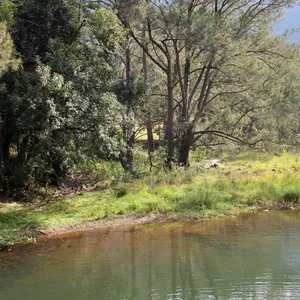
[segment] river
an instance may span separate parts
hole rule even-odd
[[[61,238],[55,238],[16,248],[10,253],[0,255],[0,300],[127,300],[182,299],[186,300],[203,299],[273,299],[300,299],[300,213],[293,211],[289,212],[273,211],[259,214],[206,222],[191,222],[118,227],[72,234]]]

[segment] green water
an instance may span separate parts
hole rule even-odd
[[[36,244],[22,247],[0,257],[0,300],[108,300],[182,299],[300,299],[300,217],[299,213],[277,212],[265,212],[258,215],[214,222],[201,223],[194,222],[132,227],[122,227],[72,235],[62,239],[54,239]]]

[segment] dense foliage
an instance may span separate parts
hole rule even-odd
[[[300,139],[299,116],[299,60],[298,45],[287,42],[286,36],[277,36],[272,29],[273,24],[280,17],[284,7],[293,5],[296,1],[278,0],[242,1],[192,0],[157,1],[141,0],[104,1],[54,0],[0,0],[0,191],[10,196],[22,196],[39,186],[58,185],[64,182],[77,165],[100,160],[118,160],[126,172],[137,175],[134,165],[134,147],[141,133],[146,131],[150,170],[157,155],[171,169],[174,163],[189,167],[189,152],[197,147],[222,147],[225,143],[268,148],[279,143],[299,146]],[[155,141],[153,134],[155,130],[159,133],[159,141]],[[160,152],[154,152],[159,144]]]

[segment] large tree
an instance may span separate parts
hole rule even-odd
[[[72,159],[76,156],[87,157],[91,159],[117,157],[121,146],[119,137],[122,107],[113,94],[114,71],[118,64],[114,57],[114,44],[119,39],[117,29],[103,15],[94,13],[77,5],[77,1],[69,0],[24,0],[15,10],[15,21],[10,30],[16,46],[17,54],[22,60],[21,68],[15,71],[11,70],[5,73],[2,79],[3,87],[0,92],[1,101],[0,105],[2,141],[1,154],[2,167],[1,172],[2,188],[11,191],[10,184],[20,187],[29,181],[39,183],[59,183],[67,173]],[[107,29],[105,36],[97,35],[92,18],[98,18],[102,30]]]
[[[189,153],[191,146],[205,135],[211,135],[232,139],[243,143],[243,139],[234,129],[248,113],[256,108],[270,105],[261,102],[264,97],[263,93],[267,88],[267,82],[281,76],[281,68],[286,60],[290,59],[293,53],[286,53],[287,48],[281,46],[281,41],[273,34],[272,25],[280,15],[284,6],[292,4],[293,1],[274,0],[244,1],[225,1],[180,0],[176,1],[143,1],[133,1],[136,5],[140,4],[142,8],[133,11],[142,11],[146,9],[145,16],[140,25],[133,21],[119,8],[118,15],[122,23],[129,31],[132,37],[145,52],[149,58],[165,75],[165,98],[168,106],[166,118],[167,122],[168,162],[176,161],[181,164],[187,166]],[[147,35],[147,48],[144,42],[145,30]],[[177,160],[175,156],[175,146],[177,150]],[[233,118],[229,119],[228,112]],[[116,7],[120,4],[116,1]]]

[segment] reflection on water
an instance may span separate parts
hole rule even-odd
[[[269,212],[251,216],[215,222],[201,223],[197,222],[179,223],[109,229],[94,232],[77,234],[63,239],[55,239],[35,245],[26,246],[10,254],[0,257],[0,300],[53,300],[91,300],[122,299],[126,300],[165,299],[300,299],[300,217],[299,213]]]

